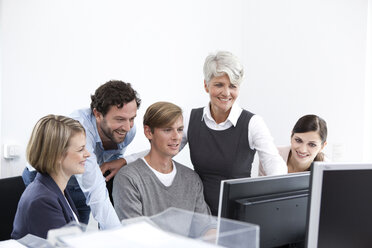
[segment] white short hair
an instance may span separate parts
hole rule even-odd
[[[223,76],[225,73],[229,77],[230,81],[233,85],[237,85],[239,86],[243,79],[244,75],[244,71],[243,67],[236,56],[234,56],[231,52],[225,51],[219,51],[206,57],[203,69],[204,75],[204,79],[207,84],[215,77]]]

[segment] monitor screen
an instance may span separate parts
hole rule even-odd
[[[309,208],[309,223],[306,241],[308,247],[335,247],[339,248],[348,247],[371,247],[372,243],[372,164],[350,163],[324,163],[316,162],[312,168],[311,185],[311,193]]]
[[[291,244],[296,244],[300,247],[304,245],[305,237],[306,233],[308,197],[310,172],[303,172],[279,176],[270,176],[254,178],[249,178],[226,180],[221,182],[220,200],[219,207],[219,217],[228,218],[251,223],[256,224],[260,226],[260,247],[273,247]]]

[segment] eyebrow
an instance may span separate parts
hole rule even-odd
[[[318,143],[321,143],[321,140],[320,142],[318,141],[310,141],[312,140],[306,142]],[[302,140],[304,139],[296,135],[294,135],[294,137]]]
[[[184,128],[184,125],[183,125],[179,127],[175,127],[177,128],[175,129]],[[166,127],[161,127],[164,128],[174,128],[171,126],[164,126]]]
[[[128,117],[130,118],[119,116],[115,116],[112,118],[117,119],[130,119],[135,118],[138,116],[136,115],[132,116],[134,117]]]

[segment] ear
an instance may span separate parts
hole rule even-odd
[[[321,150],[319,151],[322,151],[327,144],[327,141],[325,141],[322,146]]]
[[[204,87],[206,92],[209,93],[209,90],[207,82],[204,80]]]
[[[153,134],[151,131],[151,129],[148,125],[144,125],[144,133],[147,139],[151,141]]]
[[[93,113],[97,121],[101,119],[103,116],[95,107],[93,110]]]

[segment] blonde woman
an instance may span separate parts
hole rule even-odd
[[[89,152],[85,149],[85,131],[79,122],[68,117],[53,115],[49,115],[40,119],[35,126],[32,132],[26,151],[27,160],[38,172],[35,179],[26,189],[22,195],[19,202],[13,226],[13,231],[11,235],[12,239],[18,239],[28,234],[32,234],[42,238],[47,238],[47,232],[51,229],[59,228],[72,221],[79,223],[76,208],[68,193],[65,189],[68,181],[72,175],[83,173],[86,159],[90,156]]]

